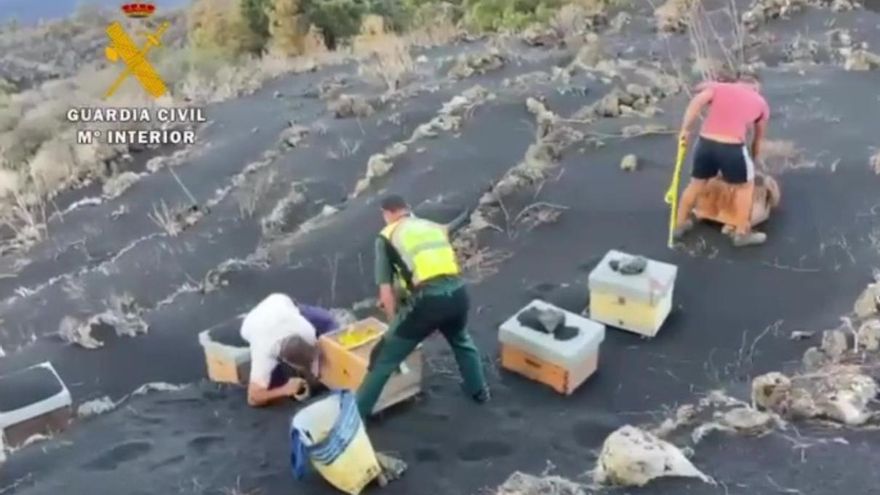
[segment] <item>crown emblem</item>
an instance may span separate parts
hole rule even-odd
[[[154,3],[128,3],[122,5],[121,9],[126,16],[132,18],[145,18],[150,16],[155,13],[156,7]]]

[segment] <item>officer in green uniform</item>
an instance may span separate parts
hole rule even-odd
[[[405,200],[396,194],[382,199],[381,207],[386,226],[377,238],[375,250],[376,258],[375,271],[380,303],[390,325],[371,358],[368,372],[357,393],[358,408],[364,419],[370,415],[389,377],[418,345],[435,331],[440,331],[451,347],[464,382],[463,387],[468,396],[480,403],[487,401],[489,396],[479,352],[466,328],[469,305],[468,293],[461,278],[456,256],[444,226],[413,216]],[[393,287],[396,277],[401,279],[408,296],[405,305],[398,306],[400,294]]]

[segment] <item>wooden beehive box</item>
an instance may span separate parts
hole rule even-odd
[[[250,366],[250,350],[247,342],[243,340],[237,332],[237,328],[231,326],[202,331],[199,335],[199,341],[203,348],[206,362],[207,373],[210,380],[220,383],[241,384],[246,384],[249,378]]]
[[[501,346],[501,363],[503,368],[549,386],[561,394],[570,395],[597,370],[601,343],[604,341],[605,326],[536,299],[522,309],[502,324],[499,330],[499,339]],[[532,308],[561,310],[565,315],[565,325],[578,328],[579,332],[577,336],[569,340],[561,341],[548,334],[523,326],[518,320],[519,314]]]
[[[708,181],[705,189],[698,199],[693,213],[698,219],[712,221],[731,226],[736,225],[737,219],[734,198],[734,191],[732,186],[724,182],[721,177],[714,177]],[[757,175],[755,181],[755,189],[750,217],[751,226],[755,226],[767,220],[773,208],[778,206],[780,199],[780,193],[778,185],[772,177],[765,175]]]
[[[677,266],[652,260],[648,260],[646,268],[641,274],[625,275],[613,270],[610,265],[611,260],[619,260],[623,261],[632,256],[612,249],[606,255],[590,274],[588,283],[590,292],[590,318],[604,324],[650,337],[655,336],[671,311],[675,280],[677,275]]]
[[[387,329],[387,325],[375,318],[367,318],[351,325],[361,329],[369,327],[380,330],[377,334],[365,342],[351,349],[346,349],[338,338],[352,326],[319,337],[319,346],[321,353],[319,360],[320,369],[319,380],[330,389],[345,389],[356,391],[366,375],[371,352]],[[423,373],[423,356],[421,345],[416,348],[387,382],[372,413],[377,413],[393,405],[411,398],[421,391],[421,381]]]
[[[68,426],[72,417],[72,402],[70,393],[51,363],[46,362],[0,377],[0,433],[5,439],[7,447],[17,447],[23,444],[31,437],[38,434],[47,435],[62,431]]]

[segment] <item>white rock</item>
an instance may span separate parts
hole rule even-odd
[[[863,319],[877,314],[878,310],[878,295],[880,295],[880,284],[875,283],[873,284],[869,284],[855,302],[854,307],[854,311],[858,317]]]
[[[108,395],[100,398],[89,401],[82,404],[77,408],[77,416],[81,418],[85,418],[106,413],[116,408],[117,405]]]
[[[828,380],[833,390],[817,402],[820,414],[834,420],[850,425],[862,425],[872,416],[867,406],[876,396],[878,392],[877,384],[874,379],[866,375],[852,373],[835,376]]]
[[[634,154],[629,154],[624,156],[620,164],[620,169],[628,172],[637,170],[638,166],[638,157]]]
[[[827,330],[823,332],[821,347],[822,351],[830,358],[836,361],[840,359],[847,350],[848,348],[847,338],[845,333],[839,330]]]
[[[802,360],[802,364],[807,371],[813,371],[818,369],[828,363],[829,359],[818,347],[809,347],[804,353]]]
[[[876,319],[872,319],[864,322],[859,328],[857,334],[858,345],[868,351],[877,351],[880,347],[880,320]]]
[[[748,407],[741,407],[723,413],[720,418],[720,423],[739,433],[751,435],[755,435],[763,433],[772,428],[775,422],[773,415]]]
[[[751,398],[753,407],[771,410],[775,410],[779,408],[788,397],[791,390],[791,380],[784,375],[778,372],[771,372],[757,377],[753,380],[752,385]]]
[[[604,442],[594,473],[594,478],[598,483],[628,486],[643,486],[654,479],[662,477],[684,477],[697,478],[707,483],[715,484],[714,480],[697,469],[676,446],[636,427],[627,425],[612,433]]]
[[[546,494],[561,495],[589,495],[584,487],[570,480],[556,476],[544,476],[538,477],[517,471],[510,475],[507,479],[494,493],[494,495],[542,495]]]

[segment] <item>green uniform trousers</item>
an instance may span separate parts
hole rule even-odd
[[[357,404],[362,417],[369,417],[386,383],[392,374],[418,345],[435,331],[440,331],[451,347],[463,379],[465,392],[471,396],[475,396],[486,388],[486,383],[479,352],[466,328],[469,305],[469,299],[465,287],[457,280],[451,284],[445,282],[427,286],[415,292],[408,306],[401,308],[388,330],[372,353],[368,372],[357,392]]]

